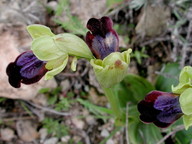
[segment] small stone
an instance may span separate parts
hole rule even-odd
[[[8,128],[5,128],[0,130],[1,139],[4,141],[11,141],[15,136],[14,131],[12,129]]]
[[[62,89],[63,92],[68,91],[70,88],[70,84],[69,80],[66,80],[62,81],[60,85],[61,85]]]
[[[48,9],[49,7],[50,9],[55,11],[57,9],[58,3],[55,1],[50,1],[47,5]]]
[[[40,143],[43,143],[45,141],[45,137],[46,139],[48,132],[47,134],[47,129],[45,128],[41,128],[39,131],[40,139]]]
[[[30,121],[17,121],[16,124],[16,128],[18,135],[22,141],[23,140],[25,142],[30,142],[34,140],[39,136],[37,130],[36,131],[37,127],[34,123],[33,123]]]
[[[106,144],[115,144],[113,140],[112,139],[108,139],[110,140],[107,140]]]
[[[82,120],[75,117],[72,118],[72,123],[77,127],[75,128],[82,129],[83,129],[85,125],[84,121],[82,121]]]
[[[92,116],[90,115],[85,118],[86,123],[90,125],[94,125],[96,122],[95,118]]]
[[[53,138],[48,139],[43,143],[45,144],[57,144],[58,140],[59,139],[55,137],[51,137]]]
[[[70,141],[70,136],[67,135],[67,136],[62,137],[61,140],[62,142],[67,143],[68,143],[69,139]]]
[[[108,137],[109,136],[109,132],[105,129],[104,128],[101,132],[101,136],[104,137]]]

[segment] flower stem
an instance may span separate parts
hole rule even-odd
[[[120,106],[119,100],[113,89],[114,88],[103,88],[105,94],[109,102],[113,113],[117,119],[121,119],[122,115],[122,110]]]

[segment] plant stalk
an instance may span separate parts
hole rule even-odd
[[[109,102],[113,113],[117,119],[121,119],[122,115],[122,110],[120,106],[119,100],[116,93],[114,92],[113,88],[103,88],[105,94]]]

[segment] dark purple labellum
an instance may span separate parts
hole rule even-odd
[[[86,42],[91,50],[94,56],[99,59],[103,59],[111,53],[114,52],[119,51],[119,41],[117,33],[112,29],[113,24],[112,20],[108,17],[103,17],[100,19],[92,18],[88,20],[87,27],[90,31],[86,33]]]
[[[27,84],[31,84],[37,82],[44,76],[47,71],[45,68],[45,62],[41,61],[38,59],[36,57],[33,53],[32,51],[27,51],[21,54],[16,58],[15,62],[10,63],[7,67],[6,72],[9,78],[9,81],[10,85],[16,88],[19,88],[21,84],[22,83]]]
[[[138,109],[140,113],[140,118],[143,122],[148,123],[152,123],[152,122],[157,126],[163,128],[167,127],[171,124],[176,120],[182,116],[182,113],[179,102],[179,97],[175,95],[172,93],[157,91],[152,91],[146,96],[144,100],[140,101],[138,105]]]

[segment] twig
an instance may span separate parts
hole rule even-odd
[[[28,101],[24,101],[28,106],[28,104],[38,109],[42,109],[40,110],[51,113],[58,115],[65,116],[71,116],[71,113],[59,112],[54,110],[47,107],[42,107],[44,106],[37,105],[33,103]]]
[[[126,134],[126,140],[127,144],[131,144],[129,143],[129,139],[128,126],[129,120],[128,119],[128,115],[129,107],[129,103],[127,103],[126,108],[126,126],[125,124],[126,132],[125,130]]]
[[[185,128],[184,125],[180,125],[178,126],[172,131],[166,135],[158,142],[157,143],[157,144],[161,144],[162,143],[169,137],[173,135],[177,132],[183,130]]]
[[[25,117],[20,117],[6,118],[2,118],[1,121],[6,122],[14,121],[21,120],[28,120],[35,119],[35,117],[27,116]]]
[[[169,41],[171,38],[168,36],[164,37],[159,37],[152,39],[151,39],[140,44],[141,48],[142,47],[146,45],[148,45],[155,42]]]

